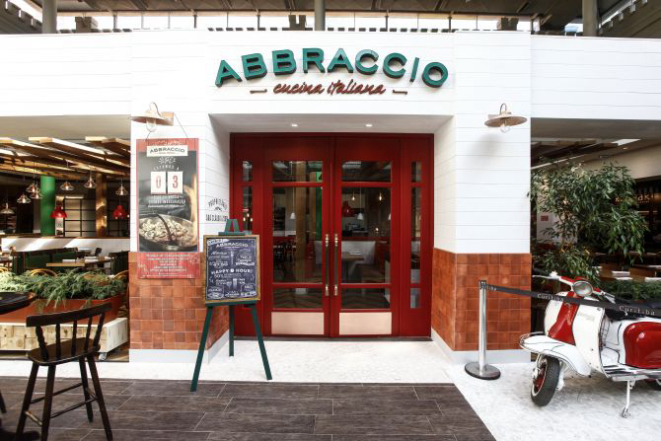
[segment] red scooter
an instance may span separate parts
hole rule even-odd
[[[557,391],[564,387],[564,374],[569,369],[586,378],[596,371],[615,381],[626,382],[626,403],[621,416],[628,417],[631,391],[637,381],[644,381],[655,390],[661,391],[661,319],[634,313],[616,311],[600,307],[573,304],[551,300],[546,308],[543,333],[533,333],[522,336],[520,346],[538,356],[533,370],[531,395],[533,402],[539,406],[546,406]],[[624,304],[661,310],[661,301],[657,300],[643,305],[635,304],[594,288],[588,281],[574,280],[553,273],[549,276],[533,276],[539,278],[558,281],[570,287],[568,291],[562,292],[556,295],[571,298],[581,298],[588,301],[602,301],[617,305]]]

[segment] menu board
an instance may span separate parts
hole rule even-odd
[[[260,300],[259,255],[259,235],[247,235],[245,236],[204,236],[205,274],[205,302],[228,303],[235,302],[256,301]]]
[[[138,241],[139,245],[138,270],[139,278],[198,278],[200,273],[200,266],[198,224],[198,139],[180,138],[168,138],[164,139],[145,139],[137,141],[138,197]]]

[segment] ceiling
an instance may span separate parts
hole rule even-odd
[[[568,22],[581,17],[581,0],[326,0],[327,11],[376,12],[445,13],[459,14],[518,15],[542,18],[543,30],[562,30]],[[92,11],[115,12],[158,11],[270,11],[293,12],[314,10],[314,0],[84,0],[58,0],[58,10],[62,12],[88,12]],[[605,14],[623,0],[599,0],[600,14]],[[28,0],[39,8],[44,0]]]
[[[224,130],[228,132],[329,132],[420,133],[433,133],[451,117],[443,116],[415,115],[331,115],[297,114],[252,114],[248,115],[240,114],[216,114],[211,117]],[[294,123],[298,127],[291,127]],[[371,128],[365,125],[372,124]]]
[[[0,137],[24,139],[37,136],[47,136],[70,140],[82,140],[89,136],[104,136],[110,138],[130,138],[130,115],[57,115],[55,116],[36,116],[0,117]]]

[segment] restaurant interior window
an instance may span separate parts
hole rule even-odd
[[[64,200],[64,207],[68,217],[64,221],[64,237],[96,237],[95,210],[95,203],[94,199],[66,197]]]

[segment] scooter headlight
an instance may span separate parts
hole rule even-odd
[[[593,292],[593,288],[591,284],[589,282],[585,281],[576,281],[572,286],[572,291],[581,297],[586,297],[592,294]]]

